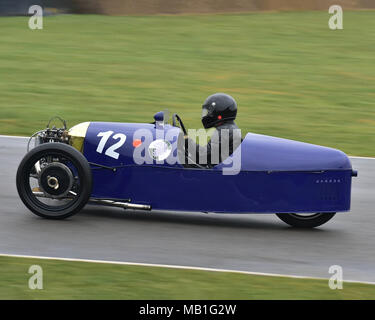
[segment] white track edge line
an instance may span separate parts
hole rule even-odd
[[[24,139],[28,139],[31,137],[18,136],[2,135],[0,135],[0,138],[7,138]],[[369,157],[355,156],[351,156],[349,155],[350,158],[359,159],[368,159],[375,160],[375,157]]]
[[[375,160],[375,157],[368,157],[354,156],[349,156],[349,158],[356,159],[364,159],[371,160]]]
[[[290,278],[312,280],[329,280],[328,278],[316,277],[293,275],[270,273],[257,272],[216,268],[200,267],[178,265],[158,264],[147,263],[129,262],[118,261],[102,260],[89,259],[73,258],[53,257],[43,256],[23,255],[13,254],[6,254],[0,253],[0,257],[28,258],[29,259],[54,260],[60,261],[81,262],[118,265],[137,266],[154,267],[176,269],[194,270],[214,272],[233,273],[239,274],[254,275],[276,277]],[[364,281],[354,280],[343,280],[344,283],[355,283],[375,285],[375,282]]]
[[[31,137],[19,136],[4,135],[0,135],[1,138],[11,138],[24,139],[28,139]]]

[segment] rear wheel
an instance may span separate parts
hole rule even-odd
[[[35,214],[44,218],[53,219],[63,219],[73,215],[81,210],[86,204],[91,196],[92,184],[92,178],[90,166],[87,160],[79,151],[68,145],[60,143],[47,143],[38,146],[27,153],[21,162],[18,168],[16,181],[18,193],[25,206]]]
[[[284,213],[279,213],[281,214],[276,214],[282,221],[288,224],[293,227],[302,228],[314,228],[324,224],[334,217],[335,213],[324,213],[306,214]]]

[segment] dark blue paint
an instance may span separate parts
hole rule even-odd
[[[242,144],[241,153],[241,172],[236,175],[223,175],[221,170],[224,165],[220,164],[212,169],[186,169],[180,164],[156,163],[155,159],[151,164],[137,165],[133,159],[133,133],[140,128],[151,130],[154,140],[157,134],[154,124],[98,123],[91,123],[86,136],[83,153],[90,162],[118,168],[116,172],[104,169],[93,170],[94,185],[92,196],[99,198],[131,199],[132,203],[150,204],[153,209],[168,210],[221,212],[226,213],[265,213],[288,212],[329,212],[348,211],[350,207],[352,168],[348,157],[339,150],[278,138],[254,134],[247,134]],[[109,130],[127,135],[126,143],[118,150],[121,156],[117,160],[104,155],[106,149],[116,141],[110,139],[102,154],[95,152],[100,140],[97,133]],[[176,137],[180,130],[167,124],[163,131],[172,131]],[[175,138],[169,140],[176,149]],[[147,150],[147,143],[142,146]]]

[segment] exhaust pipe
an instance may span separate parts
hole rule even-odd
[[[119,207],[125,209],[144,210],[151,210],[151,206],[150,205],[136,204],[122,202],[110,200],[100,199],[90,199],[90,202],[96,203],[102,205],[115,207]]]
[[[117,207],[125,209],[144,210],[148,210],[148,211],[152,210],[150,205],[136,204],[129,203],[110,200],[103,199],[99,199],[91,198],[89,202],[107,206]],[[38,192],[36,189],[32,191],[35,197],[40,197],[47,198],[56,199],[58,198],[51,197],[38,190]],[[63,197],[65,198],[61,198],[58,200],[67,199],[72,199],[72,197]]]

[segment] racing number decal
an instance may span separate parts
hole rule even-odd
[[[119,158],[119,153],[115,151],[118,149],[125,143],[126,139],[126,135],[119,133],[115,134],[114,134],[112,138],[119,141],[114,144],[107,149],[105,153],[108,156],[117,159]],[[102,137],[100,141],[96,150],[98,153],[102,153],[107,142],[114,132],[112,131],[105,131],[107,132],[102,132],[98,133],[97,137]]]

